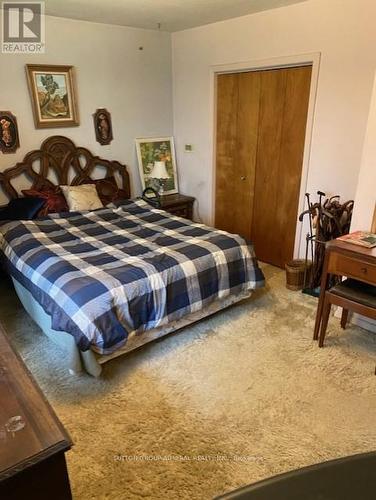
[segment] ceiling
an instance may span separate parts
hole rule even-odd
[[[45,13],[49,15],[96,22],[151,29],[158,29],[159,22],[161,30],[173,32],[261,11],[301,2],[307,0],[45,0]]]

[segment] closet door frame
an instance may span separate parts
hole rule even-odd
[[[312,66],[311,86],[310,91],[307,119],[301,180],[299,199],[298,211],[296,219],[296,231],[294,249],[294,259],[303,254],[305,246],[305,236],[308,231],[308,227],[304,223],[300,223],[298,219],[299,214],[304,210],[305,194],[307,191],[307,184],[309,169],[312,138],[318,83],[320,65],[321,53],[320,52],[293,56],[279,57],[270,59],[211,66],[210,71],[211,83],[210,87],[211,91],[210,106],[211,126],[210,135],[212,142],[212,183],[211,188],[212,192],[211,201],[211,224],[214,225],[215,219],[216,187],[216,132],[217,110],[217,78],[218,74],[268,70],[269,69],[282,69],[291,67],[308,66]]]

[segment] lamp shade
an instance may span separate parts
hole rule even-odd
[[[166,179],[170,178],[170,177],[167,171],[165,162],[163,161],[156,161],[154,164],[153,168],[149,176],[150,178],[159,179]]]

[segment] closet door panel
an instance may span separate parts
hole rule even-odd
[[[239,97],[237,133],[237,156],[235,176],[239,177],[239,189],[234,200],[238,208],[236,212],[237,221],[236,226],[236,232],[248,240],[251,239],[251,229],[252,225],[255,188],[256,165],[259,121],[261,78],[260,72],[247,72],[238,74],[239,82]]]
[[[278,204],[280,179],[280,158],[285,106],[285,99],[287,76],[286,70],[271,70],[261,72],[261,83],[259,129],[256,169],[255,194],[253,212],[253,219],[251,237],[255,247],[256,254],[259,260],[277,265],[281,265],[278,246],[284,244],[280,239],[280,231],[276,224],[276,215],[279,208]]]
[[[278,261],[282,266],[293,257],[296,231],[301,180],[308,109],[309,101],[312,67],[292,68],[288,70],[287,75],[284,118],[283,122],[279,170],[279,176],[278,209],[276,213],[276,225],[278,229],[279,239],[285,243],[278,246]]]
[[[234,201],[234,197],[239,190],[239,179],[233,174],[236,170],[237,142],[237,122],[239,91],[239,80],[237,74],[226,74],[217,76],[217,120],[216,143],[216,193],[215,224],[217,228],[232,232],[234,228],[233,221],[236,220],[236,214],[239,209]]]

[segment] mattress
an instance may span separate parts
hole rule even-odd
[[[95,377],[99,377],[102,372],[102,365],[111,360],[134,350],[152,341],[177,331],[192,324],[250,297],[252,293],[245,293],[238,295],[233,295],[226,299],[213,302],[210,306],[203,310],[186,316],[181,320],[173,322],[165,327],[158,328],[145,332],[141,335],[131,335],[125,345],[109,355],[99,355],[92,350],[80,351],[71,335],[65,332],[54,330],[51,326],[51,318],[34,298],[29,291],[13,278],[13,282],[17,294],[26,311],[46,335],[50,339],[64,351],[64,358],[66,367],[73,376],[81,372],[85,372]]]

